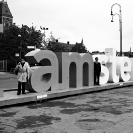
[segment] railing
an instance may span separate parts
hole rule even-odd
[[[0,71],[7,71],[7,60],[0,60]]]

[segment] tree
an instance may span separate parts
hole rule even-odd
[[[29,37],[28,41],[29,39],[28,45],[31,46],[29,45],[33,46],[37,46],[35,47],[39,48],[43,45],[41,45],[42,41],[42,35],[41,31],[36,29],[36,27],[32,26],[31,28],[30,26],[29,33]]]
[[[68,43],[70,42],[64,43],[58,42],[58,40],[55,41],[57,42],[53,42],[51,40],[47,46],[47,49],[52,51],[55,52],[74,52],[83,53],[87,53],[88,52],[86,47],[85,47],[83,43],[83,38],[81,42],[82,43],[70,44]]]
[[[86,53],[88,52],[86,47],[84,46],[83,42],[79,43],[76,43],[71,50],[71,52]]]
[[[50,41],[47,47],[47,49],[52,51],[55,52],[70,52],[72,47],[73,47],[73,45],[59,42],[58,41],[57,39],[56,42],[54,42]]]
[[[20,27],[15,24],[14,24],[10,26],[9,29],[4,31],[4,33],[1,33],[0,36],[0,59],[9,59],[13,58],[15,61],[15,53],[19,53],[21,50],[23,54],[26,54],[29,50],[28,51],[27,46],[37,46],[35,47],[39,48],[41,47],[42,35],[41,31],[36,29],[37,28],[33,26],[29,27],[26,25],[22,25],[22,27]]]
[[[42,48],[40,49],[47,49],[48,46],[50,42],[56,42],[57,38],[56,40],[54,36],[53,35],[52,31],[51,30],[50,35],[47,39],[46,37],[45,32],[45,30],[49,28],[40,27],[43,32],[42,33],[42,44],[41,42],[42,46],[41,45]]]
[[[4,31],[4,33],[1,33],[0,36],[0,54],[2,59],[7,59],[11,57],[12,53],[15,53],[17,50],[18,44],[17,46],[18,42],[18,38],[17,35],[18,35],[20,31],[19,27],[15,26],[17,25],[13,25],[9,27],[9,29]]]

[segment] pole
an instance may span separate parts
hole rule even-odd
[[[19,57],[21,60],[22,55],[22,51],[21,53],[22,49],[22,46],[21,46],[19,47],[18,47],[20,51],[19,52]]]
[[[122,56],[122,20],[121,9],[120,12],[120,56]]]
[[[21,35],[20,34],[18,35],[20,43],[20,47],[19,47],[20,49],[19,56],[21,60],[21,52],[22,48],[21,43]]]
[[[112,5],[111,8],[111,12],[112,18],[111,22],[113,22],[113,17],[114,15],[118,15],[119,16],[120,28],[120,56],[122,56],[122,16],[121,9],[121,5],[117,3],[116,3]],[[120,14],[116,14],[118,13],[114,14],[113,13],[113,7],[116,5],[118,5],[120,9]]]
[[[20,60],[21,58],[21,48],[20,50]]]

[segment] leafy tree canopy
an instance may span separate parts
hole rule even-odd
[[[49,43],[47,47],[47,49],[52,51],[55,52],[71,52],[71,48],[74,46],[69,44],[58,42],[59,41],[53,42],[52,41],[50,42]]]
[[[84,53],[88,52],[86,48],[83,44],[83,39],[81,43],[74,44],[64,43],[58,42],[57,39],[55,39],[51,31],[51,35],[47,38],[46,39],[45,33],[45,28],[40,28],[38,31],[37,28],[32,25],[31,27],[27,26],[28,25],[23,25],[20,27],[15,24],[13,24],[6,30],[2,33],[0,35],[0,60],[3,59],[11,59],[16,60],[15,53],[20,53],[21,50],[21,54],[24,55],[31,50],[27,49],[27,46],[36,46],[36,48],[45,49],[52,50],[50,51],[57,52],[73,52]],[[44,29],[44,32],[41,31],[43,31]]]
[[[88,52],[86,47],[85,47],[83,43],[77,43],[72,47],[71,52],[86,53]]]
[[[9,29],[4,31],[4,33],[1,33],[0,36],[0,59],[6,59],[15,58],[15,53],[19,53],[20,51],[21,50],[23,54],[27,53],[29,50],[28,51],[27,46],[37,46],[35,47],[40,48],[41,46],[42,39],[42,35],[41,31],[36,29],[37,28],[32,26],[30,27],[26,26],[28,25],[22,25],[22,27],[20,27],[15,24],[14,24],[10,26]]]

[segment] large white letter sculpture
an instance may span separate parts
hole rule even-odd
[[[26,57],[30,64],[31,63],[40,63],[40,61],[43,65],[44,66],[40,66],[36,69],[34,71],[31,76],[31,85],[33,89],[37,92],[44,92],[46,91],[51,87],[52,92],[53,90],[57,90],[58,88],[58,60],[56,56],[52,51],[46,50],[42,50],[40,51],[32,51],[27,54],[26,53]]]
[[[92,56],[88,53],[79,54],[75,52],[76,53],[67,53],[63,52],[61,53],[56,53],[59,63],[59,78],[60,88],[65,89],[72,88],[76,88],[84,86],[93,86],[94,84],[94,65],[93,61]],[[63,78],[60,78],[61,77]]]
[[[105,55],[107,55],[109,59],[106,65],[109,70],[109,82],[118,83],[119,81],[119,77],[116,72],[116,50],[112,48],[109,48],[105,49]]]
[[[46,50],[43,50],[34,52],[36,51],[29,52],[26,56],[27,59],[30,64],[40,63],[44,65],[33,67],[32,66],[31,75],[31,83],[32,89],[29,86],[28,90],[30,91],[33,89],[34,90],[37,92],[42,92],[47,91],[51,86],[51,91],[55,90],[73,88],[77,88],[85,86],[93,86],[94,84],[94,63],[92,57],[89,53],[85,53],[81,54],[75,52],[73,53],[64,53],[66,52],[58,53],[54,53],[51,51]]]
[[[131,71],[131,62],[129,58],[127,57],[118,57],[117,60],[117,73],[118,73],[120,77],[120,81],[124,81],[125,82],[130,80],[130,76],[129,72]]]
[[[100,85],[101,84],[105,84],[108,82],[118,83],[120,81],[126,81],[133,80],[133,60],[132,58],[124,57],[116,57],[116,50],[112,48],[109,48],[105,49],[105,55],[96,55],[92,57],[89,53],[84,53],[80,54],[75,52],[71,53],[62,52],[54,53],[52,51],[46,50],[35,50],[28,53],[25,56],[30,64],[40,64],[37,66],[31,67],[30,74],[31,74],[30,79],[30,85],[27,87],[29,91],[43,92],[48,91],[51,87],[51,91],[56,91],[60,89],[79,88],[86,86],[93,86],[94,84],[94,64],[93,59],[97,56],[99,57],[99,61],[105,65],[101,65]],[[1,88],[0,93],[0,97],[3,97],[3,91]]]
[[[130,58],[131,64],[131,71],[129,72],[130,76],[130,81],[133,81],[133,58]]]

